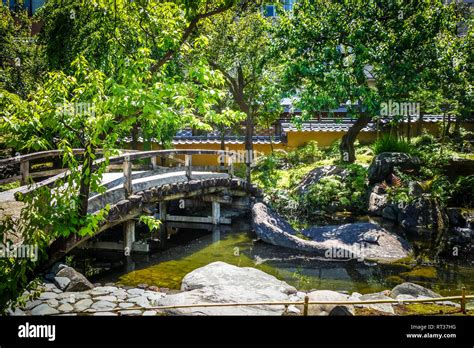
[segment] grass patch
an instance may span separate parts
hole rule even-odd
[[[11,183],[0,185],[0,192],[2,192],[6,191],[20,187],[20,182],[18,181],[16,181]]]

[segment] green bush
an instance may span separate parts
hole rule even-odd
[[[276,153],[272,153],[264,157],[259,158],[259,159],[254,172],[257,180],[261,183],[264,188],[276,188],[278,181],[281,177],[277,169],[278,169],[280,160],[280,156]]]
[[[454,184],[453,184],[448,202],[451,205],[466,207],[470,208],[474,207],[474,175],[470,175],[465,177],[462,176],[457,179]]]
[[[379,139],[375,141],[372,147],[375,155],[385,152],[398,152],[410,154],[414,151],[410,143],[396,138],[392,136],[384,136]]]
[[[301,205],[305,207],[309,215],[316,210],[332,211],[335,210],[346,210],[354,212],[362,212],[365,208],[366,180],[367,169],[357,164],[352,164],[347,166],[347,170],[349,170],[349,175],[344,179],[336,175],[324,177],[315,184],[311,186],[308,192],[300,199],[303,201]]]
[[[310,164],[319,160],[323,158],[323,152],[319,149],[317,141],[309,141],[309,142],[288,153],[286,157],[288,163],[295,166],[302,164]]]
[[[427,133],[423,133],[423,134],[417,137],[413,138],[412,142],[415,147],[431,145],[436,144],[436,138],[431,134]]]

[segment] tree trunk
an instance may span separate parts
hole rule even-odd
[[[270,135],[270,147],[272,155],[274,151],[273,142],[273,133],[275,132],[272,132],[271,126],[269,122],[267,122],[267,127],[269,131]]]
[[[354,143],[360,131],[365,127],[366,127],[370,120],[370,116],[366,114],[361,114],[353,125],[349,129],[346,134],[342,137],[340,147],[341,161],[346,162],[352,163],[356,160],[355,153]]]
[[[225,131],[222,131],[221,134],[221,138],[220,149],[223,151],[225,151]],[[225,156],[220,156],[221,160],[220,162],[220,166],[225,166]]]
[[[253,130],[254,126],[253,121],[253,116],[250,111],[247,114],[246,125],[245,148],[246,170],[246,179],[247,183],[251,184],[251,165],[253,158]]]
[[[447,117],[447,123],[446,134],[449,138],[451,135],[450,131],[452,122],[451,118],[451,114],[449,114],[447,115],[448,119]]]
[[[132,149],[134,150],[138,150],[138,122],[136,122],[133,124],[132,133],[131,131],[132,143]]]
[[[79,194],[80,204],[80,216],[83,217],[87,216],[88,204],[89,195],[90,191],[90,184],[92,172],[92,166],[93,162],[92,155],[95,152],[90,143],[87,143],[85,147],[84,158],[81,174]]]
[[[410,113],[408,113],[407,120],[407,142],[410,143],[411,139],[411,117]]]

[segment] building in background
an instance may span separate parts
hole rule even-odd
[[[44,5],[46,1],[47,0],[2,0],[2,4],[9,7],[12,10],[24,9],[28,10],[29,15],[34,15],[38,9]]]

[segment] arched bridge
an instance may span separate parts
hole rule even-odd
[[[245,209],[249,207],[251,197],[258,197],[262,194],[256,187],[233,175],[233,168],[237,155],[233,152],[214,150],[154,150],[150,151],[128,151],[116,156],[110,157],[108,161],[108,172],[103,175],[102,184],[105,188],[104,193],[91,193],[88,202],[88,212],[92,214],[96,213],[106,206],[110,206],[109,212],[97,233],[119,224],[124,223],[124,248],[133,249],[135,218],[145,213],[149,213],[155,207],[159,206],[159,215],[161,221],[182,221],[214,224],[229,223],[231,219],[221,216],[221,204],[235,208]],[[20,156],[0,161],[0,170],[9,166],[11,175],[0,179],[0,183],[12,181],[11,176],[24,183],[33,178],[43,175],[57,174],[48,179],[14,189],[0,194],[0,205],[12,200],[13,196],[18,200],[43,186],[53,187],[59,180],[64,180],[70,173],[64,169],[49,170],[40,174],[32,172],[30,162],[63,155],[60,150],[54,150]],[[167,213],[168,201],[195,199],[211,203],[212,216],[176,216]],[[51,245],[50,260],[56,260],[89,238],[89,236],[81,237],[72,235],[66,239],[57,240]],[[214,155],[220,157],[214,167],[197,167],[192,165],[192,157],[201,155]],[[140,167],[133,163],[142,162],[146,159],[150,159],[150,164]],[[99,159],[94,162],[94,167],[99,166],[106,159]],[[83,153],[83,149],[74,149],[76,155]],[[19,172],[11,169],[15,164],[19,168]],[[157,158],[161,158],[161,165],[157,165]],[[120,173],[111,171],[120,168]]]

